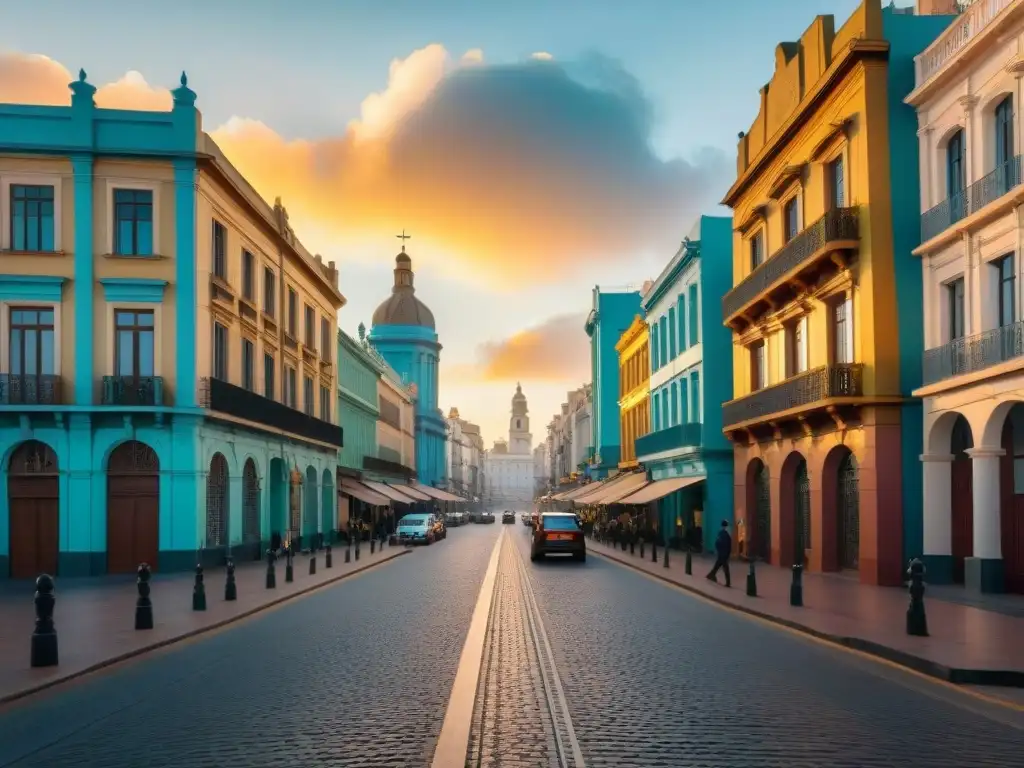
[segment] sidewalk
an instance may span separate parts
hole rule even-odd
[[[144,631],[134,630],[134,610],[137,593],[135,576],[56,579],[54,619],[59,643],[59,666],[46,668],[30,668],[30,641],[35,619],[33,582],[9,582],[0,587],[0,622],[6,628],[0,637],[0,705],[100,668],[216,628],[410,552],[407,548],[392,546],[370,555],[369,545],[361,547],[359,560],[344,564],[345,548],[333,549],[333,568],[325,568],[325,551],[317,554],[317,574],[309,575],[309,555],[294,558],[294,582],[285,583],[285,561],[279,560],[276,566],[276,590],[265,589],[266,562],[249,562],[236,566],[237,601],[224,602],[225,568],[209,569],[204,575],[208,610],[201,612],[192,611],[193,573],[153,575],[151,595],[155,628]]]
[[[663,567],[663,548],[658,548],[658,563],[650,562],[650,547],[645,548],[646,558],[640,559],[638,546],[635,555],[589,539],[590,551],[674,584],[718,603],[888,660],[929,675],[960,684],[1024,687],[1024,618],[960,603],[937,599],[925,592],[925,603],[930,637],[909,637],[904,630],[909,596],[906,590],[865,585],[848,578],[832,574],[803,574],[803,608],[789,605],[791,571],[768,565],[756,566],[757,597],[746,596],[747,562],[732,561],[732,588],[725,588],[722,573],[718,585],[705,579],[714,559],[702,555],[692,557],[692,576],[685,575],[685,554],[671,549],[669,569]]]

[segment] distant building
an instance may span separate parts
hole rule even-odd
[[[615,347],[619,357],[619,382],[620,440],[621,444],[619,470],[637,468],[636,440],[649,432],[651,427],[650,398],[650,351],[648,326],[642,315],[638,314],[619,339]]]
[[[508,440],[496,440],[492,449],[487,454],[485,465],[486,481],[485,500],[495,504],[529,504],[534,498],[533,454],[527,400],[518,384],[512,401]]]

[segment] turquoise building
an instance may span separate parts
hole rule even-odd
[[[641,313],[641,295],[639,291],[628,289],[605,289],[595,286],[593,290],[593,304],[584,328],[590,339],[593,395],[591,448],[587,454],[589,458],[588,474],[595,480],[606,478],[609,472],[617,470],[621,452],[619,394],[619,362],[616,344],[624,331],[629,327],[636,315]]]
[[[732,398],[732,339],[729,329],[723,325],[720,297],[730,289],[732,280],[732,218],[702,216],[671,260],[641,300],[650,327],[651,363],[651,433],[636,440],[637,459],[645,466],[653,483],[637,493],[648,503],[657,504],[658,528],[668,540],[688,539],[693,547],[710,550],[723,520],[733,524],[733,450],[722,430],[721,403]]]
[[[417,397],[415,427],[416,446],[415,451],[417,476],[420,483],[437,488],[446,487],[447,471],[445,457],[446,423],[438,406],[439,360],[442,347],[438,340],[433,313],[415,296],[414,277],[411,259],[403,247],[396,260],[392,293],[374,312],[369,338],[372,345],[404,380],[415,386]]]
[[[255,194],[202,129],[195,96],[183,74],[169,113],[98,109],[84,70],[71,85],[70,107],[0,104],[0,191],[16,202],[0,218],[11,243],[0,266],[0,320],[5,342],[0,355],[0,577],[33,578],[41,572],[65,576],[133,572],[142,561],[164,572],[224,562],[225,557],[257,557],[269,542],[301,535],[306,542],[334,526],[337,452],[344,442],[336,420],[335,321],[344,299],[337,287],[337,269],[307,252],[295,238],[280,202],[272,208]]]
[[[358,341],[339,329],[338,334],[338,366],[339,370],[338,401],[339,420],[345,436],[345,443],[338,455],[339,471],[343,474],[358,478],[364,470],[367,457],[378,456],[377,431],[377,421],[379,417],[378,392],[378,381],[380,374],[376,362],[368,350]]]

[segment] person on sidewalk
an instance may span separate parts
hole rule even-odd
[[[714,566],[707,576],[707,579],[717,583],[717,572],[721,569],[724,573],[726,581],[725,587],[731,587],[731,577],[729,565],[729,558],[731,554],[732,544],[732,539],[728,529],[729,525],[728,522],[723,520],[715,544],[716,553],[717,557]]]

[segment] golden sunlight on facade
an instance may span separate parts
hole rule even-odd
[[[650,433],[650,351],[648,326],[641,315],[636,315],[630,325],[623,333],[615,347],[619,357],[620,398],[619,402],[621,437],[621,457],[618,465],[620,469],[631,469],[637,467],[636,439]]]
[[[379,458],[390,461],[412,470],[416,470],[415,441],[415,387],[407,387],[392,370],[386,370],[378,379],[378,393],[379,415],[377,422],[377,438]]]

